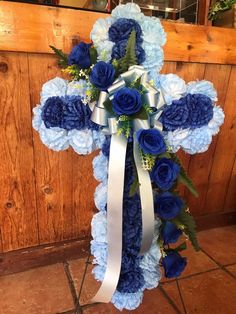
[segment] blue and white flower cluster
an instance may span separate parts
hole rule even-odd
[[[125,190],[123,202],[124,206],[123,210],[124,214],[123,221],[123,248],[121,274],[117,289],[113,296],[111,301],[119,310],[126,309],[133,310],[139,306],[142,301],[144,289],[151,289],[156,288],[161,277],[161,273],[159,267],[159,261],[161,257],[159,246],[157,244],[157,239],[159,235],[160,219],[155,220],[155,234],[151,248],[142,258],[138,256],[141,243],[141,215],[140,200],[138,194],[132,197],[128,196],[130,187],[133,181],[132,170],[133,164],[128,160],[132,154],[130,147],[127,152],[126,169]],[[105,141],[103,149],[98,156],[94,158],[93,163],[94,176],[100,183],[97,188],[95,194],[95,203],[99,211],[92,219],[92,231],[91,252],[94,257],[94,264],[96,264],[93,270],[94,275],[97,280],[102,281],[105,273],[107,260],[107,220],[106,216],[107,190],[107,169],[109,154],[109,146]],[[106,141],[109,143],[109,137]]]
[[[212,137],[218,133],[220,127],[224,121],[224,112],[220,107],[214,104],[217,100],[217,93],[212,83],[206,80],[194,81],[185,84],[184,80],[174,74],[164,74],[162,75],[155,75],[152,77],[157,87],[161,88],[167,106],[164,110],[164,116],[168,110],[171,117],[172,115],[172,129],[168,129],[168,125],[166,125],[167,129],[165,133],[165,138],[168,144],[172,149],[173,152],[177,152],[181,147],[186,153],[193,154],[205,152],[208,148],[212,140]],[[192,127],[189,123],[187,127],[184,127],[184,123],[187,113],[183,102],[186,98],[190,99],[190,103],[193,105],[195,100],[198,98],[200,102],[195,102],[196,103],[192,109],[190,116],[192,118],[197,116],[197,122],[199,126]],[[203,101],[207,105],[203,108]],[[200,125],[200,119],[204,122]],[[164,128],[165,130],[165,124],[163,120]],[[179,124],[179,128],[175,126]],[[203,109],[200,111],[202,105]]]
[[[98,130],[97,126],[89,120],[91,112],[88,106],[81,101],[86,97],[86,92],[89,88],[88,83],[84,80],[69,82],[61,78],[56,77],[43,85],[41,93],[40,105],[39,105],[33,109],[34,116],[33,121],[33,127],[39,134],[42,142],[49,148],[56,151],[66,150],[70,146],[79,154],[85,155],[91,153],[93,150],[101,148],[106,137]]]
[[[98,19],[94,25],[90,36],[98,53],[98,59],[104,61],[108,62],[112,59],[119,59],[124,56],[128,38],[132,30],[136,30],[136,54],[139,64],[143,65],[145,69],[159,72],[163,65],[163,51],[162,47],[166,41],[166,35],[158,18],[145,16],[141,11],[138,5],[131,3],[124,5],[119,5],[112,11],[111,16],[105,19]]]

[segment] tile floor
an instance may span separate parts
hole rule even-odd
[[[150,291],[145,291],[143,303],[136,311],[123,311],[123,313],[162,314],[182,313],[217,314],[236,314],[236,225],[227,227],[203,231],[198,234],[201,250],[196,254],[189,245],[185,255],[188,257],[189,263],[187,268],[178,280],[162,280],[158,288]],[[63,264],[56,264],[39,268],[16,274],[0,277],[0,314],[99,314],[106,314],[121,313],[110,304],[88,305],[89,300],[97,291],[99,284],[93,278],[91,274],[92,266],[90,258],[73,260]]]

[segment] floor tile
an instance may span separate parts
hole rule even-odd
[[[236,279],[236,264],[235,264],[227,267],[226,268],[229,272],[235,276]]]
[[[206,251],[209,255],[222,265],[224,265],[236,263],[236,249],[232,249],[236,247],[236,225],[231,226],[206,230],[198,233],[199,242],[202,249]]]
[[[211,314],[215,313],[220,314],[232,314],[236,313],[236,280],[224,271],[220,269],[214,271],[188,278],[180,280],[179,283],[180,288],[184,301],[186,307],[187,313],[192,314],[192,313]]]
[[[79,295],[81,288],[82,283],[86,268],[87,258],[80,258],[82,259],[78,259],[70,261],[69,262],[69,270],[71,274],[72,278],[76,291],[77,296]]]
[[[162,287],[168,295],[178,308],[182,314],[183,312],[184,314],[184,308],[181,299],[177,284],[177,282],[175,281],[173,282],[166,283],[165,285],[162,286]]]
[[[187,257],[187,265],[180,278],[199,273],[218,268],[217,264],[210,258],[207,255],[200,251],[196,252],[189,241],[187,241],[187,249],[181,252],[182,257]],[[163,272],[163,277],[161,281],[161,282],[165,283],[166,282],[173,281],[173,279],[170,280],[164,277],[164,273]],[[176,246],[182,242],[181,240]]]
[[[62,264],[55,264],[49,266],[38,268],[21,273],[0,277],[0,314],[52,314],[69,310],[73,307],[73,302],[65,272]]]
[[[138,309],[132,311],[124,310],[123,309],[122,314],[124,313],[129,314],[127,313],[144,314],[176,314],[176,311],[168,301],[163,295],[161,291],[157,288],[149,291],[147,289],[144,293],[144,296],[142,304],[138,307]],[[116,314],[121,313],[120,311],[115,308],[112,304],[100,304],[95,306],[85,309],[83,313],[86,314]]]

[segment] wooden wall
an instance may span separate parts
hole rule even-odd
[[[1,23],[0,30],[0,153],[0,252],[5,252],[68,240],[89,238],[90,232],[90,222],[94,211],[93,194],[97,184],[92,175],[92,160],[96,153],[85,157],[79,156],[70,149],[59,153],[47,149],[41,142],[38,135],[31,127],[32,109],[39,101],[39,94],[43,83],[49,79],[61,74],[56,65],[56,58],[49,53],[48,44],[53,44],[68,51],[75,41],[82,38],[88,40],[88,35],[94,20],[104,15],[64,9],[41,7],[37,6],[37,13],[33,5],[0,2],[0,13]],[[169,23],[164,23],[168,36],[168,43],[165,48],[166,60],[162,73],[174,72],[187,81],[204,79],[212,81],[218,91],[219,104],[224,108],[226,119],[219,136],[215,137],[208,152],[191,157],[180,152],[180,155],[199,191],[200,197],[196,200],[186,191],[182,190],[189,202],[192,213],[197,217],[207,217],[208,227],[210,226],[210,218],[218,217],[222,219],[226,213],[236,213],[236,162],[235,158],[236,146],[236,109],[235,105],[236,85],[235,31],[220,29]]]

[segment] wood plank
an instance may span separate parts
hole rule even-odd
[[[48,45],[53,45],[61,49],[66,52],[70,51],[71,47],[75,41],[82,40],[88,41],[90,32],[93,24],[99,18],[103,18],[109,15],[102,13],[78,10],[19,3],[12,3],[0,1],[0,17],[1,21],[0,36],[0,50],[9,51],[17,51],[47,53],[53,53]],[[165,60],[171,61],[202,62],[224,64],[236,64],[236,29],[228,29],[163,21],[164,28],[167,33],[168,41],[164,48],[165,56]]]
[[[58,263],[65,262],[69,260],[78,258],[87,257],[89,253],[89,239],[80,239],[82,240],[71,241],[67,241],[50,245],[43,245],[32,248],[24,249],[1,254],[0,255],[0,276],[2,276],[14,273],[26,271],[30,269],[47,265]]]
[[[89,236],[90,232],[90,223],[94,208],[93,195],[95,187],[97,184],[92,174],[92,159],[94,155],[84,157],[78,155],[71,149],[61,152],[54,152],[43,145],[36,131],[33,133],[34,143],[36,181],[36,192],[38,209],[39,229],[40,244],[49,243]],[[32,109],[39,101],[39,96],[43,83],[57,75],[61,77],[61,73],[56,64],[56,57],[47,55],[29,54],[31,102]]]
[[[236,223],[236,211],[232,211],[234,212],[220,213],[215,213],[199,216],[195,217],[197,227],[197,231],[200,231],[215,228],[232,225],[235,225]]]
[[[225,199],[224,210],[226,212],[236,211],[236,158],[235,156],[234,165],[232,171],[230,180],[229,185],[227,190],[227,194]]]
[[[2,239],[3,251],[7,251],[35,245],[38,245],[38,230],[35,191],[34,164],[32,144],[31,110],[30,105],[29,88],[28,65],[27,55],[22,53],[1,53],[0,56],[0,118],[1,122],[0,135],[1,140],[0,145],[0,196],[0,224]]]
[[[213,141],[210,146],[208,150],[204,153],[193,155],[191,158],[189,166],[189,174],[194,182],[199,194],[199,198],[196,198],[189,193],[187,193],[188,203],[191,210],[194,215],[201,215],[208,212],[207,205],[205,208],[205,201],[209,184],[208,185],[208,180],[211,172],[217,140],[217,136],[213,136]],[[204,75],[204,79],[211,81],[214,85],[218,93],[218,104],[222,107],[224,107],[229,80],[231,68],[231,66],[227,65],[214,65],[208,64]],[[225,158],[224,162],[227,162],[227,158],[224,153]]]
[[[225,114],[225,120],[224,124],[221,129],[218,139],[215,151],[213,163],[209,180],[209,184],[206,198],[204,206],[207,212],[209,213],[222,211],[224,207],[224,203],[226,195],[230,180],[236,152],[236,127],[235,123],[236,119],[235,103],[236,93],[236,66],[233,66],[231,71],[227,94],[224,108]]]

